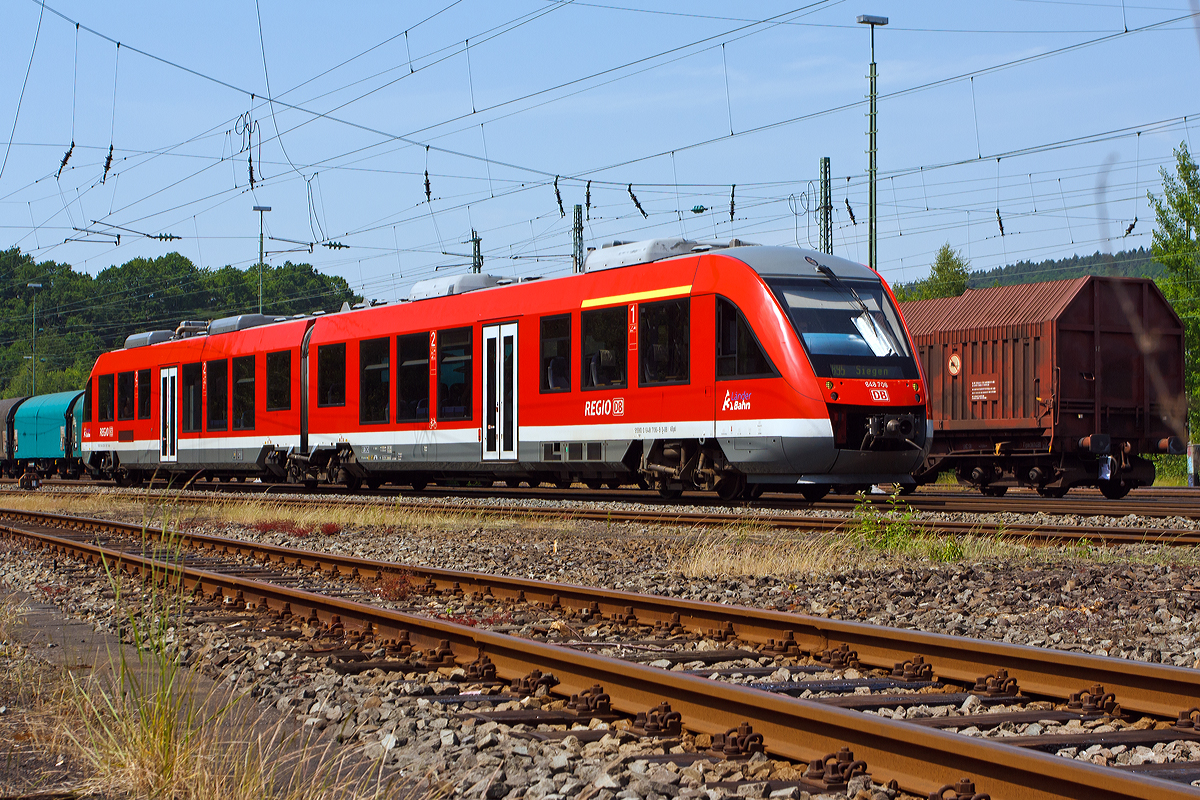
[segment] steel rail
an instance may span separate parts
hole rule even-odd
[[[667,509],[650,511],[568,507],[541,507],[513,504],[504,505],[459,501],[446,503],[434,503],[388,498],[319,498],[276,496],[270,500],[283,507],[311,508],[335,505],[385,505],[393,510],[530,518],[617,522],[694,527],[706,526],[721,527],[751,524],[773,529],[824,532],[845,531],[858,523],[853,518],[804,516],[788,514],[672,511]],[[909,520],[906,524],[931,535],[998,537],[1032,545],[1061,545],[1066,544],[1200,546],[1200,531],[1160,528],[1125,528],[1102,526],[1042,525],[929,520]],[[182,505],[207,505],[247,502],[244,498],[217,499],[193,496],[186,493],[142,491],[128,497],[150,501],[166,501]],[[61,496],[77,496],[72,492],[46,492]]]
[[[1107,500],[1097,491],[1081,491],[1067,498],[1043,498],[1029,491],[1011,492],[1001,498],[992,498],[968,491],[924,491],[901,498],[903,503],[917,511],[984,514],[1001,513],[1102,516],[1116,519],[1133,514],[1142,516],[1200,518],[1200,489],[1148,489],[1121,500]],[[556,489],[541,487],[520,488],[491,486],[436,487],[423,489],[425,497],[444,497],[448,495],[483,496],[512,499],[574,500],[640,503],[654,505],[684,504],[719,509],[729,506],[707,493],[692,492],[675,501],[664,500],[657,493],[630,488],[612,490]],[[334,485],[326,485],[313,489],[291,484],[231,483],[206,483],[190,484],[191,488],[210,492],[256,494],[345,494],[350,490]],[[820,507],[845,511],[853,509],[858,502],[856,497],[831,495],[816,503],[800,499],[797,495],[768,492],[753,503],[761,511],[787,511]],[[113,487],[113,482],[73,481],[50,479],[43,483],[48,486]],[[356,493],[365,498],[397,498],[401,493],[398,487],[377,490],[361,489]],[[886,500],[886,495],[868,495],[878,505]],[[0,479],[0,486],[16,484],[16,480]],[[3,493],[25,491],[0,489]],[[165,489],[166,484],[160,481],[156,484]]]
[[[740,640],[760,644],[783,641],[791,634],[802,651],[818,654],[844,644],[857,651],[860,664],[886,669],[920,654],[940,678],[967,685],[1004,667],[1026,694],[1063,700],[1100,682],[1127,711],[1174,719],[1180,711],[1200,705],[1200,670],[869,624],[808,615],[489,574],[380,561],[196,533],[179,533],[172,538],[185,545],[302,568],[377,581],[392,578],[432,582],[438,591],[460,590],[509,600],[523,596],[528,602],[579,610],[595,607],[608,619],[633,613],[640,624],[671,623],[676,614],[685,630],[702,634],[730,627]],[[156,534],[137,525],[72,516],[0,509],[0,517],[77,530],[122,531],[133,537]]]
[[[0,529],[10,536],[35,540],[50,549],[112,564],[116,569],[195,591],[236,595],[266,610],[290,607],[292,613],[313,614],[328,624],[336,614],[345,628],[368,629],[383,637],[407,633],[412,644],[430,648],[448,640],[459,663],[487,655],[503,679],[517,679],[533,667],[553,673],[560,681],[555,694],[573,695],[598,684],[603,686],[616,710],[630,715],[653,707],[665,700],[681,715],[688,730],[713,735],[749,721],[773,756],[808,762],[849,745],[856,758],[865,760],[874,781],[896,780],[903,790],[925,795],[968,775],[996,800],[1180,800],[1200,797],[1200,789],[981,739],[911,725],[809,701],[777,695],[556,646],[244,578],[165,563],[79,541],[4,525]]]

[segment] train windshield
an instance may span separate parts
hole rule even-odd
[[[818,371],[831,377],[894,378],[915,377],[910,350],[899,316],[880,282],[838,279],[801,279],[777,278],[767,282],[787,312],[791,323]]]

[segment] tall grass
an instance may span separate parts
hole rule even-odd
[[[110,654],[112,672],[72,680],[59,733],[84,760],[90,772],[83,787],[96,793],[178,800],[306,800],[400,796],[379,764],[371,765],[355,746],[333,753],[333,739],[322,748],[300,734],[287,732],[288,719],[271,724],[255,707],[248,694],[207,682],[197,670],[181,667],[176,650],[176,623],[187,599],[170,582],[164,566],[137,580],[121,573],[121,564],[104,562],[120,633],[131,644]],[[143,545],[167,563],[178,562],[180,550],[164,522],[161,540]],[[427,787],[406,790],[411,797],[434,796]]]

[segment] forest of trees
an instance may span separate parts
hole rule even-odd
[[[50,261],[38,262],[16,248],[0,252],[0,398],[30,394],[32,379],[30,366],[33,304],[36,297],[37,390],[39,394],[81,388],[98,353],[121,346],[128,334],[157,329],[173,329],[183,320],[209,320],[237,314],[258,312],[258,267],[244,271],[228,266],[215,270],[198,268],[187,258],[175,252],[153,259],[137,258],[93,276],[75,271],[70,265]],[[337,309],[344,301],[358,302],[345,279],[318,274],[311,265],[287,262],[281,267],[264,266],[263,275],[264,314],[287,315]],[[40,289],[29,288],[29,283],[42,284]]]
[[[1097,252],[1089,256],[1074,256],[1057,260],[1046,260],[1038,262],[1023,261],[990,270],[971,272],[968,279],[968,288],[983,288],[998,285],[1008,285],[1068,279],[1090,275],[1160,278],[1165,275],[1166,269],[1146,248],[1108,254]]]

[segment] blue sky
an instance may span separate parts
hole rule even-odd
[[[891,281],[920,278],[945,241],[969,257],[973,268],[1149,245],[1154,220],[1144,194],[1161,190],[1159,167],[1173,165],[1172,148],[1189,139],[1200,105],[1191,90],[1200,60],[1194,0],[928,2],[688,3],[439,0],[434,3],[162,3],[5,0],[6,46],[0,54],[0,243],[94,273],[132,258],[178,251],[206,267],[256,264],[259,220],[253,205],[267,205],[268,262],[309,261],[372,299],[403,297],[414,280],[464,269],[472,228],[480,233],[486,271],[506,276],[559,274],[569,270],[571,205],[589,200],[585,243],[679,235],[808,246],[817,242],[815,198],[820,157],[832,159],[835,253],[867,261],[866,106],[870,30],[854,23],[857,14],[887,15],[891,23],[875,32],[879,75],[879,239],[881,272]],[[58,167],[72,139],[76,146],[60,176]]]

